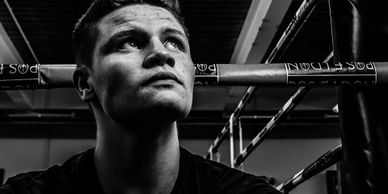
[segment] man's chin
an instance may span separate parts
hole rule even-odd
[[[186,117],[190,111],[191,107],[191,99],[188,97],[186,98],[182,96],[188,96],[177,92],[168,92],[164,93],[162,92],[152,98],[150,98],[148,102],[146,102],[149,109],[147,110],[149,110],[148,114],[165,119],[166,120],[170,120],[175,121],[180,120]]]

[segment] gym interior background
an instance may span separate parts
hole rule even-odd
[[[43,169],[55,164],[59,164],[72,155],[94,146],[95,128],[92,115],[87,105],[81,103],[80,99],[72,88],[67,89],[0,91],[0,169],[4,169],[4,180],[8,177],[20,172]],[[203,63],[250,64],[263,63],[290,22],[303,0],[181,0],[184,15],[190,34],[191,51],[194,63]],[[276,185],[286,180],[305,167],[327,151],[340,144],[338,115],[333,109],[337,103],[335,87],[314,87],[296,108],[248,158],[243,165],[244,171],[274,179]],[[11,13],[3,1],[0,2],[0,63],[74,64],[74,60],[71,49],[71,31],[76,20],[91,1],[61,0],[54,1],[46,0],[9,0],[9,4],[19,24],[14,21]],[[179,132],[181,145],[200,155],[205,155],[209,147],[221,130],[244,93],[247,87],[231,86],[195,87],[193,110],[189,117],[179,123]],[[324,60],[332,50],[328,1],[320,1],[302,28],[277,60],[279,62],[315,62]],[[244,139],[246,143],[250,141],[296,90],[295,87],[267,87],[259,87],[243,112],[242,123]],[[332,174],[324,171],[297,187],[292,193],[310,194],[308,193],[322,194],[331,193],[335,187]],[[229,164],[229,146],[226,140],[220,149],[222,163]],[[333,166],[327,170],[332,171],[337,168]],[[21,26],[22,34],[17,25]]]

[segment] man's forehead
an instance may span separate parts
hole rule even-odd
[[[174,16],[170,12],[165,9],[161,7],[153,6],[146,4],[138,4],[126,6],[114,11],[103,18],[100,23],[110,24],[116,26],[124,24],[128,22],[136,22],[140,21],[147,22],[156,22],[161,21],[168,22],[176,27],[180,27],[180,25]]]

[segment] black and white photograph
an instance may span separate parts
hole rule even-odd
[[[385,194],[388,181],[388,37],[388,0],[111,0],[0,0],[0,194],[283,194]]]

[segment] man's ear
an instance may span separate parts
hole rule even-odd
[[[95,93],[94,92],[93,87],[89,80],[91,75],[90,73],[90,69],[86,67],[79,67],[81,68],[77,68],[73,75],[73,83],[76,89],[82,100],[86,102],[90,102],[94,97]]]

